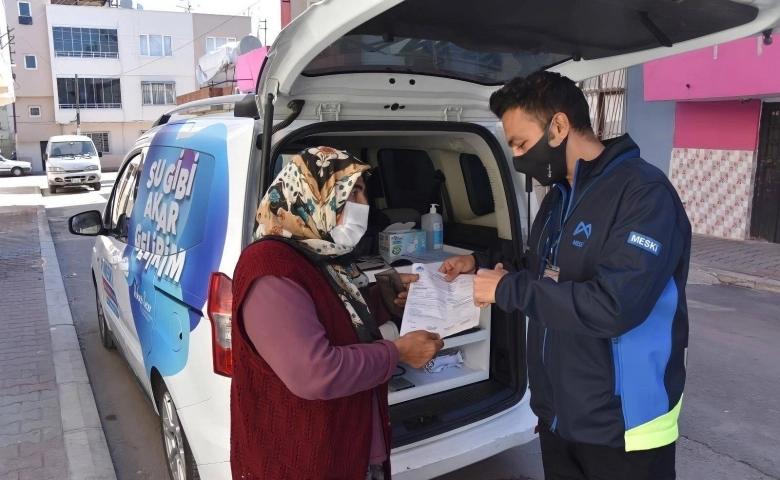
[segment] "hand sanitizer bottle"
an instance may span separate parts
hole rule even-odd
[[[443,249],[443,223],[442,216],[438,214],[436,210],[437,204],[431,204],[430,212],[422,216],[421,221],[422,228],[426,233],[426,249],[430,251]]]

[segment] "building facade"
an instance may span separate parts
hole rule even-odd
[[[684,203],[695,233],[740,240],[759,239],[780,243],[780,45],[777,38],[756,36],[649,63],[635,70],[628,87],[640,86],[628,103],[629,133],[647,137],[645,144],[650,145],[661,168],[668,172]]]
[[[250,17],[237,17],[103,7],[99,0],[92,5],[68,1],[29,0],[7,5],[5,9],[17,9],[17,3],[29,3],[32,21],[16,25],[17,79],[19,86],[16,103],[17,155],[19,159],[31,161],[35,172],[45,170],[45,145],[50,136],[76,133],[77,95],[78,90],[82,134],[92,137],[97,149],[103,153],[102,163],[105,169],[115,169],[141,133],[150,127],[161,114],[176,103],[176,96],[200,89],[194,74],[198,58],[221,39],[241,38],[251,32]]]
[[[0,0],[2,4],[3,8],[0,12],[0,106],[4,106],[13,103],[15,99],[15,89],[12,68],[11,46],[13,43],[13,37],[8,25],[8,20],[6,10],[6,4],[12,0]],[[0,121],[2,121],[2,115],[0,115]]]

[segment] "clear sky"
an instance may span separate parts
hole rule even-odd
[[[145,10],[182,11],[189,3],[194,13],[207,13],[227,15],[252,15],[252,24],[253,34],[258,35],[261,41],[265,40],[263,30],[258,33],[258,21],[267,20],[267,40],[270,45],[280,32],[281,14],[280,0],[133,0],[134,5],[141,4]]]

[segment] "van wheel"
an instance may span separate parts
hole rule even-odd
[[[174,480],[194,480],[198,478],[195,474],[194,459],[184,431],[179,419],[173,399],[164,383],[160,382],[158,401],[158,407],[164,452],[168,467],[169,479]]]
[[[17,168],[13,168],[11,172],[14,177],[18,177],[22,176],[23,172],[21,168],[15,167]]]
[[[97,313],[99,328],[99,332],[101,340],[102,345],[107,349],[111,349],[115,348],[115,344],[107,325],[102,304],[100,300],[98,292],[96,287],[95,292],[97,309]]]
[[[56,194],[58,191],[58,187],[51,185],[50,184],[49,189],[50,193],[52,194]]]
[[[99,182],[92,184],[92,188],[96,191],[100,191],[101,189],[101,183]]]

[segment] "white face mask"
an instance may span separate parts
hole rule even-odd
[[[334,227],[330,234],[335,244],[347,247],[355,247],[366,232],[367,228],[369,213],[369,206],[347,201],[343,210],[343,223]]]

